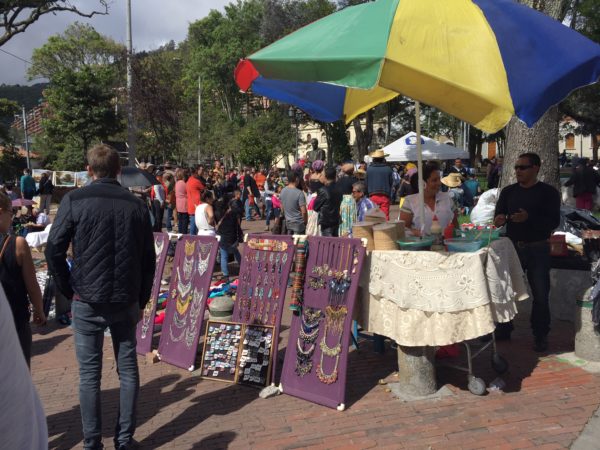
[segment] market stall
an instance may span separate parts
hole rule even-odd
[[[371,251],[367,258],[360,282],[361,287],[356,318],[365,330],[391,338],[400,346],[421,348],[453,344],[482,336],[494,331],[494,322],[509,322],[517,312],[516,302],[528,298],[526,285],[516,251],[508,239],[502,238],[475,252],[467,253],[455,253],[424,251]]]

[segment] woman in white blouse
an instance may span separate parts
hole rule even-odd
[[[202,195],[202,203],[195,208],[195,220],[198,231],[197,235],[204,236],[216,236],[215,225],[215,220],[213,207],[214,199],[213,191],[205,190]]]
[[[420,220],[420,207],[418,194],[414,194],[406,196],[400,214],[400,219],[404,221],[406,228],[411,229],[413,235],[429,234],[433,218],[435,215],[443,231],[451,222],[458,227],[457,215],[452,198],[447,192],[440,192],[441,182],[439,167],[435,164],[429,163],[423,167],[423,178],[425,182],[424,193],[424,200],[425,204],[424,213],[424,225]],[[411,184],[417,185],[420,183],[412,183],[416,180],[411,180]],[[412,177],[419,177],[416,173]]]

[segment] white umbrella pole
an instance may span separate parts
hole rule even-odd
[[[420,230],[422,235],[425,227],[424,214],[424,191],[425,183],[423,179],[423,163],[422,156],[421,135],[420,112],[420,102],[416,100],[415,105],[415,113],[417,148],[417,162],[419,190],[418,194],[419,204],[420,205],[419,212],[419,216],[421,224]]]

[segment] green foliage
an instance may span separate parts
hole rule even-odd
[[[239,147],[238,136],[243,125],[242,117],[230,121],[223,110],[210,104],[203,110],[202,123],[203,123],[199,146],[202,160],[212,160],[222,157],[226,157],[231,161],[237,160],[239,156],[238,151]],[[197,124],[194,124],[194,129],[197,136]],[[196,136],[196,144],[195,148],[198,149],[198,141]]]
[[[256,167],[262,166],[269,167],[277,155],[289,153],[293,147],[295,140],[289,121],[282,111],[283,110],[273,109],[257,117],[249,119],[246,125],[240,130],[239,137],[239,159],[242,164],[249,165]]]
[[[41,77],[52,79],[57,74],[66,70],[76,71],[91,67],[104,67],[111,66],[125,56],[125,50],[124,46],[107,37],[100,34],[90,25],[75,22],[66,29],[64,33],[51,36],[43,46],[34,50],[32,57],[32,64],[27,73],[30,79]]]
[[[332,13],[336,10],[336,4],[328,0],[264,0],[264,6],[265,10],[263,20],[261,24],[261,35],[266,44],[271,43],[280,38],[306,25]]]
[[[16,102],[9,100],[5,98],[0,98],[0,142],[10,142],[9,128],[8,128],[14,117],[14,116],[19,110],[18,104]]]
[[[560,106],[561,111],[577,120],[582,126],[575,131],[586,135],[591,134],[595,135],[600,134],[600,109],[598,106],[600,103],[600,83],[584,87],[572,93]],[[580,32],[596,42],[600,42],[600,0],[581,0],[574,3],[570,15],[572,26]]]
[[[187,41],[185,45],[187,65],[184,70],[186,85],[186,92],[190,99],[196,99],[198,91],[198,77],[202,78],[203,105],[210,104],[221,108],[230,122],[240,115],[244,100],[233,78],[233,70],[240,59],[259,49],[263,43],[259,35],[263,11],[262,0],[248,0],[226,6],[224,15],[217,11],[211,11],[208,16],[190,25]]]
[[[54,75],[50,86],[45,92],[45,96],[48,103],[48,117],[43,121],[46,149],[46,159],[55,161],[57,168],[67,169],[63,166],[58,166],[59,162],[69,163],[73,170],[84,168],[85,153],[91,144],[107,138],[121,129],[122,124],[117,115],[113,104],[112,75],[110,68],[102,67],[95,68],[85,67],[77,72],[65,70]]]
[[[138,54],[133,65],[134,82],[132,93],[136,123],[140,132],[138,138],[138,158],[145,159],[160,157],[163,161],[179,155],[179,150],[181,143],[183,88],[181,77],[180,58],[173,43],[157,51],[145,54]]]
[[[12,85],[0,84],[0,98],[4,98],[15,101],[19,105],[25,106],[27,110],[39,105],[43,95],[43,90],[47,85],[47,83],[40,83],[29,86],[21,85]]]
[[[4,180],[10,180],[14,179],[15,175],[21,172],[26,166],[26,159],[20,156],[17,149],[13,146],[6,146],[0,155],[0,178]]]
[[[328,149],[328,161],[335,165],[335,164],[340,163],[346,160],[352,159],[352,150],[349,144],[347,133],[346,135],[347,127],[343,121],[337,121],[332,123],[322,123],[320,124],[326,134]]]

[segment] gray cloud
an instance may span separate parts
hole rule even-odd
[[[189,24],[206,16],[211,9],[221,10],[232,0],[132,0],[132,29],[134,50],[147,50],[155,48],[171,40],[179,43],[186,37]],[[83,18],[71,13],[65,13],[44,16],[21,34],[14,37],[0,48],[29,61],[33,50],[42,46],[51,35],[63,32],[69,25],[76,21],[91,24],[98,32],[111,37],[118,42],[125,43],[126,37],[126,0],[113,0],[110,6],[109,16],[96,16],[90,19]],[[28,64],[6,54],[0,51],[0,84],[29,84],[25,75]],[[72,3],[86,10],[96,4],[96,0],[74,0]]]

